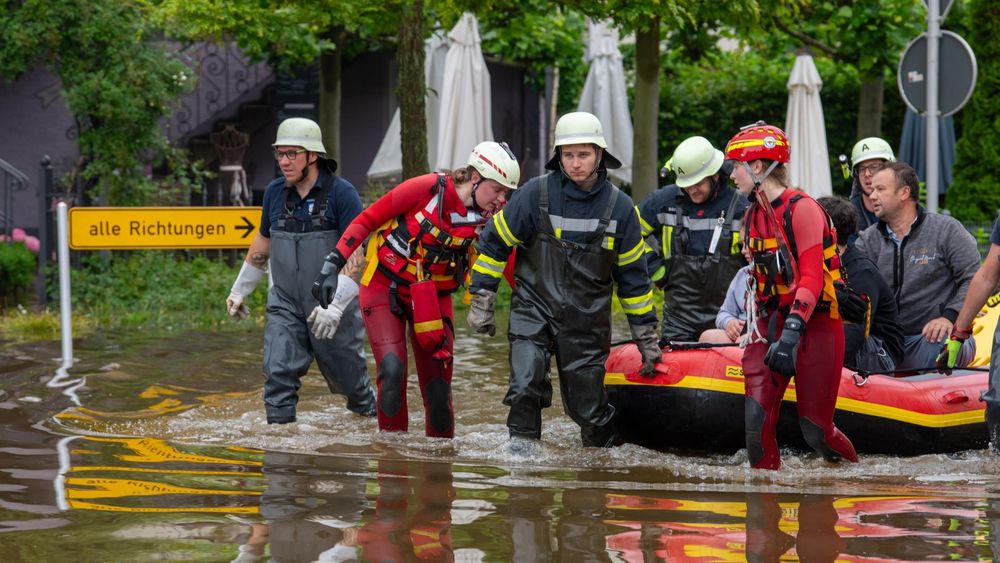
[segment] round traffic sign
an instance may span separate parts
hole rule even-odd
[[[977,75],[977,62],[972,49],[962,37],[950,31],[942,30],[939,45],[938,108],[942,117],[953,114],[963,107],[971,96],[975,86]],[[927,34],[923,33],[912,41],[905,49],[898,66],[897,79],[901,95],[909,107],[922,116],[926,111]]]

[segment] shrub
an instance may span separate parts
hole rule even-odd
[[[208,259],[201,255],[189,256],[161,251],[127,251],[113,253],[110,257],[94,254],[85,255],[80,269],[73,271],[72,292],[74,307],[92,318],[103,328],[133,327],[183,328],[217,326],[230,322],[223,304],[239,271],[239,264],[231,266],[222,260]],[[246,302],[257,320],[262,322],[267,291],[267,281],[263,280]]]
[[[0,243],[0,310],[5,309],[19,302],[23,299],[33,280],[36,267],[36,258],[23,242],[14,242],[10,243]]]

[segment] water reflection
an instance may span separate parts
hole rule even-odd
[[[80,345],[79,373],[88,375],[80,407],[61,399],[43,384],[51,376],[53,351],[21,350],[5,368],[0,400],[0,559],[6,561],[62,561],[71,552],[77,561],[146,560],[164,553],[176,558],[225,561],[453,560],[457,561],[850,560],[990,560],[1000,555],[1000,478],[995,457],[983,452],[904,458],[866,455],[858,465],[836,466],[801,452],[782,452],[788,463],[780,473],[748,470],[744,453],[706,457],[659,453],[632,445],[610,450],[583,449],[575,425],[556,407],[545,412],[546,435],[532,459],[511,457],[506,450],[505,413],[499,402],[505,388],[506,347],[499,338],[482,347],[461,333],[457,349],[469,352],[456,362],[455,399],[458,428],[455,440],[435,440],[412,434],[379,434],[371,421],[353,416],[322,391],[322,379],[315,377],[299,423],[278,428],[265,424],[259,401],[259,338],[237,353],[225,334]]]
[[[150,551],[198,554],[202,559],[236,561],[409,561],[642,561],[665,560],[734,561],[863,561],[872,557],[920,560],[989,560],[998,555],[995,525],[1000,505],[984,497],[805,494],[769,491],[679,490],[668,482],[646,485],[595,479],[593,470],[507,468],[398,457],[330,456],[172,443],[149,438],[73,437],[60,447],[58,438],[39,426],[13,433],[8,425],[0,440],[4,454],[0,475],[0,520],[6,560],[50,560],[67,548],[103,546],[115,561]],[[24,555],[41,544],[46,546],[39,558]],[[65,498],[66,510],[58,509],[60,495]],[[63,477],[62,491],[55,484]]]

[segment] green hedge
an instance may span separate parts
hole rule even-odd
[[[969,26],[965,36],[976,55],[978,66],[977,83],[969,104],[959,113],[963,135],[957,140],[953,182],[943,203],[954,216],[963,221],[994,221],[1000,206],[1000,192],[996,179],[996,168],[1000,158],[1000,67],[997,63],[1000,58],[1000,42],[996,39],[1000,33],[1000,7],[995,0],[970,0],[968,4],[969,19],[977,24]]]
[[[664,54],[663,66],[667,69],[661,80],[661,97],[659,149],[662,161],[667,159],[682,140],[693,135],[705,136],[721,149],[742,126],[761,119],[784,128],[788,99],[787,80],[795,58],[792,52],[779,57],[767,57],[751,52],[746,53],[734,52],[709,55],[696,63],[686,62],[676,51]],[[856,70],[817,56],[815,62],[824,83],[821,95],[823,106],[834,191],[842,195],[849,194],[850,181],[843,178],[837,158],[839,154],[848,154],[856,141],[856,120],[860,81]],[[894,76],[887,74],[882,128],[884,137],[894,146],[898,144],[902,128],[905,106],[896,89]]]

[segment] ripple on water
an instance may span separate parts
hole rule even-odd
[[[578,427],[562,412],[557,377],[553,377],[554,406],[543,412],[543,439],[527,455],[511,451],[505,423],[507,408],[500,403],[507,386],[507,345],[505,339],[479,339],[460,333],[457,340],[453,387],[457,434],[453,440],[425,438],[422,403],[412,371],[408,391],[410,433],[379,433],[375,419],[359,417],[343,408],[344,399],[332,396],[314,368],[303,380],[296,424],[267,425],[260,397],[261,388],[259,342],[243,341],[235,351],[231,335],[199,335],[197,339],[186,338],[183,345],[159,338],[141,342],[142,346],[110,346],[86,353],[76,372],[89,374],[83,408],[69,410],[59,423],[74,432],[153,437],[188,443],[220,444],[302,453],[392,457],[447,461],[505,468],[505,479],[560,479],[563,471],[567,482],[612,481],[627,487],[640,487],[669,482],[680,488],[714,487],[723,484],[733,488],[765,488],[771,490],[809,490],[856,493],[859,489],[880,492],[929,490],[949,495],[974,491],[1000,492],[1000,464],[986,451],[901,458],[865,455],[858,464],[829,464],[815,454],[783,450],[783,471],[775,472],[749,469],[745,450],[724,454],[695,454],[683,452],[658,452],[630,444],[607,450],[581,447]],[[99,369],[114,362],[115,370],[103,372]],[[369,355],[370,374],[375,372]]]

